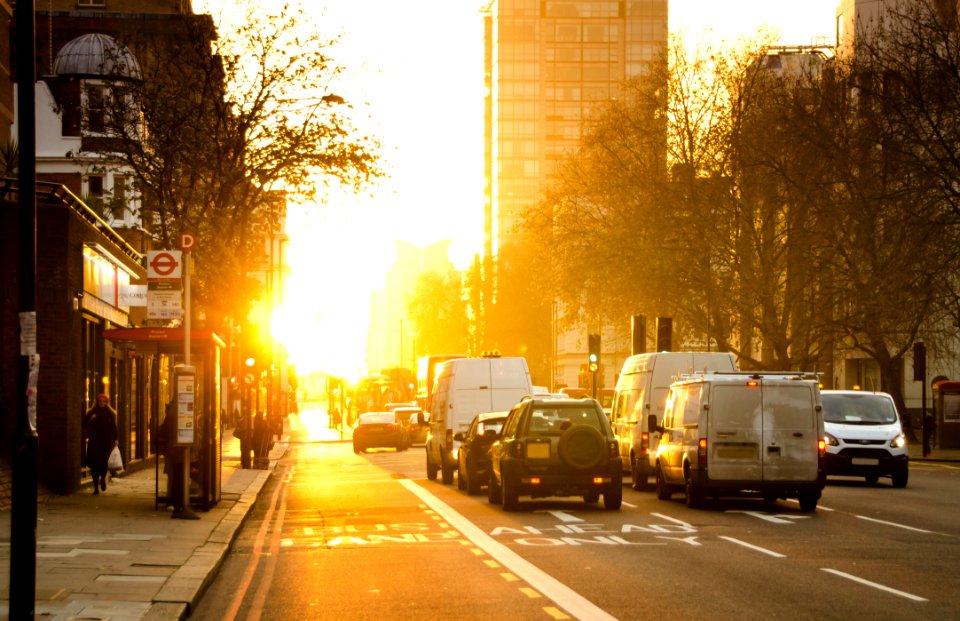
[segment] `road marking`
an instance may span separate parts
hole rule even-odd
[[[928,601],[927,599],[877,583],[869,581],[859,577],[836,570],[828,568],[821,568],[821,570],[880,590],[915,601],[922,602]]]
[[[786,556],[782,554],[733,538],[726,536],[720,536],[720,538],[731,542],[777,558],[786,558]]]
[[[488,567],[495,568],[501,568],[500,564],[496,561],[491,559],[487,559],[483,561]]]
[[[631,508],[637,508],[637,505],[627,502],[623,501],[622,504],[624,506]]]
[[[797,520],[808,519],[812,516],[806,515],[782,514],[773,514],[755,511],[746,511],[733,510],[726,513],[740,513],[778,524],[793,524]]]
[[[900,528],[911,531],[929,534],[944,534],[933,531],[912,527],[897,523],[877,519],[859,515],[854,516],[858,518],[864,520],[886,525]]]
[[[445,503],[414,482],[402,478],[398,482],[420,498],[468,538],[511,571],[576,618],[591,621],[617,621],[614,617],[562,583],[492,538]]]
[[[583,522],[584,520],[578,517],[571,515],[565,511],[551,510],[545,512],[552,515],[562,522],[568,523],[572,523]]]
[[[529,587],[520,587],[519,591],[524,594],[528,597],[533,599],[542,597],[540,593],[534,589]]]
[[[543,610],[554,619],[561,620],[569,619],[570,617],[555,607],[544,607]]]
[[[515,575],[508,572],[504,572],[499,574],[505,581],[510,582],[516,582],[520,579]]]

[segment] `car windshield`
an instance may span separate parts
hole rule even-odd
[[[822,399],[825,421],[834,423],[868,425],[891,424],[898,420],[897,413],[891,400],[884,396],[865,393],[863,394],[823,394]]]
[[[396,415],[392,412],[370,412],[368,413],[361,414],[358,420],[359,424],[386,423],[396,423]]]
[[[587,425],[603,432],[600,414],[592,407],[540,407],[533,409],[530,416],[528,428],[531,433],[538,433],[548,435],[559,435],[572,426],[577,425]]]

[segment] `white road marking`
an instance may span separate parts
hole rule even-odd
[[[755,511],[744,511],[733,510],[726,513],[740,513],[751,516],[774,523],[781,524],[793,524],[795,520],[808,519],[812,516],[806,515],[782,514],[773,514]]]
[[[859,515],[854,516],[858,518],[864,520],[900,528],[916,532],[931,534],[943,534],[933,531],[912,527],[897,523],[877,519]]]
[[[550,510],[545,512],[552,515],[562,522],[570,523],[583,522],[584,520],[580,518],[570,514],[565,511]]]
[[[873,582],[864,579],[844,572],[828,568],[821,568],[821,570],[877,589],[915,601],[922,602],[928,601],[927,599],[902,591]]]
[[[737,539],[726,536],[720,536],[720,538],[762,553],[778,558],[786,558],[786,555],[781,554]]]
[[[465,536],[511,571],[561,607],[575,618],[587,621],[617,621],[614,617],[565,585],[495,540],[446,504],[412,481],[400,478],[399,483],[415,494]]]

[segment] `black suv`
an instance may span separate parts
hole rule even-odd
[[[510,411],[499,437],[490,450],[491,463],[488,496],[491,504],[502,504],[504,510],[516,510],[521,495],[533,498],[553,496],[582,496],[585,502],[597,502],[602,494],[605,509],[618,510],[622,503],[622,464],[617,442],[600,404],[592,399],[525,398]]]

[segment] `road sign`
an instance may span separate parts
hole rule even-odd
[[[189,254],[196,243],[196,238],[194,234],[190,232],[182,232],[179,239],[180,247],[184,253]]]
[[[180,279],[182,271],[182,253],[178,250],[147,251],[147,276],[148,280],[155,279]]]

